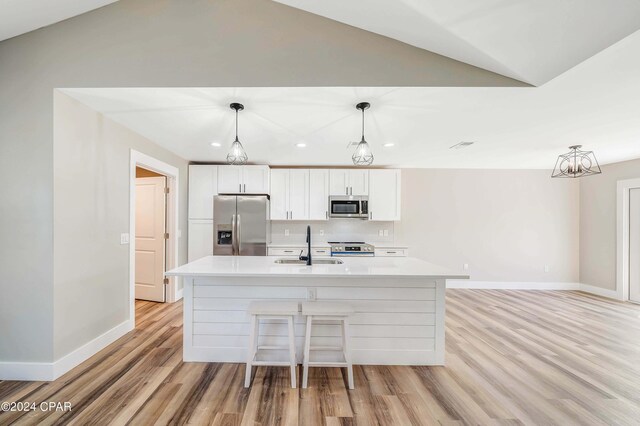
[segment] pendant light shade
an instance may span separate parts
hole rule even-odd
[[[243,165],[247,163],[248,157],[243,147],[238,138],[238,112],[244,109],[243,105],[239,103],[231,103],[230,106],[231,109],[235,110],[236,114],[235,121],[235,128],[236,132],[235,139],[227,156],[227,163],[231,165]]]
[[[581,145],[569,146],[570,152],[558,156],[551,178],[575,178],[602,173],[599,165],[593,151],[580,151]]]
[[[370,107],[370,104],[367,102],[357,103],[356,108],[362,111],[362,136],[361,140],[358,144],[355,151],[352,156],[352,160],[354,165],[361,166],[365,166],[373,164],[374,157],[372,153],[369,145],[365,139],[364,132],[364,111]]]

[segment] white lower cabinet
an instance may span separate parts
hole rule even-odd
[[[404,247],[400,247],[398,248],[375,248],[375,257],[408,257],[408,248]]]
[[[290,247],[268,247],[268,256],[297,257],[301,254],[306,255],[307,247],[305,246],[294,246]],[[327,247],[312,247],[312,257],[326,257],[330,256],[330,249]]]
[[[189,220],[188,227],[188,263],[213,254],[213,220]]]

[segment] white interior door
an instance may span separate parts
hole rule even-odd
[[[140,299],[161,302],[165,301],[164,275],[165,269],[165,247],[166,197],[165,193],[166,181],[165,177],[136,178],[136,206],[135,239],[135,298]]]
[[[631,188],[629,194],[629,300],[633,302],[640,303],[640,188]]]

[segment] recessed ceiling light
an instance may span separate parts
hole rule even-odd
[[[383,147],[392,147],[396,144],[392,143],[387,143],[383,144]]]
[[[306,143],[296,143],[295,146],[299,148],[303,148],[307,146]]]
[[[217,142],[212,142],[210,145],[213,147],[217,148],[221,147],[221,144]]]
[[[450,149],[458,149],[465,148],[475,143],[476,142],[470,141],[462,141],[464,142],[460,142],[450,147]]]

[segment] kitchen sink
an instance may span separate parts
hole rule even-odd
[[[280,264],[306,265],[306,260],[291,259],[276,259],[273,263]],[[343,261],[338,259],[313,259],[311,264],[343,264]]]

